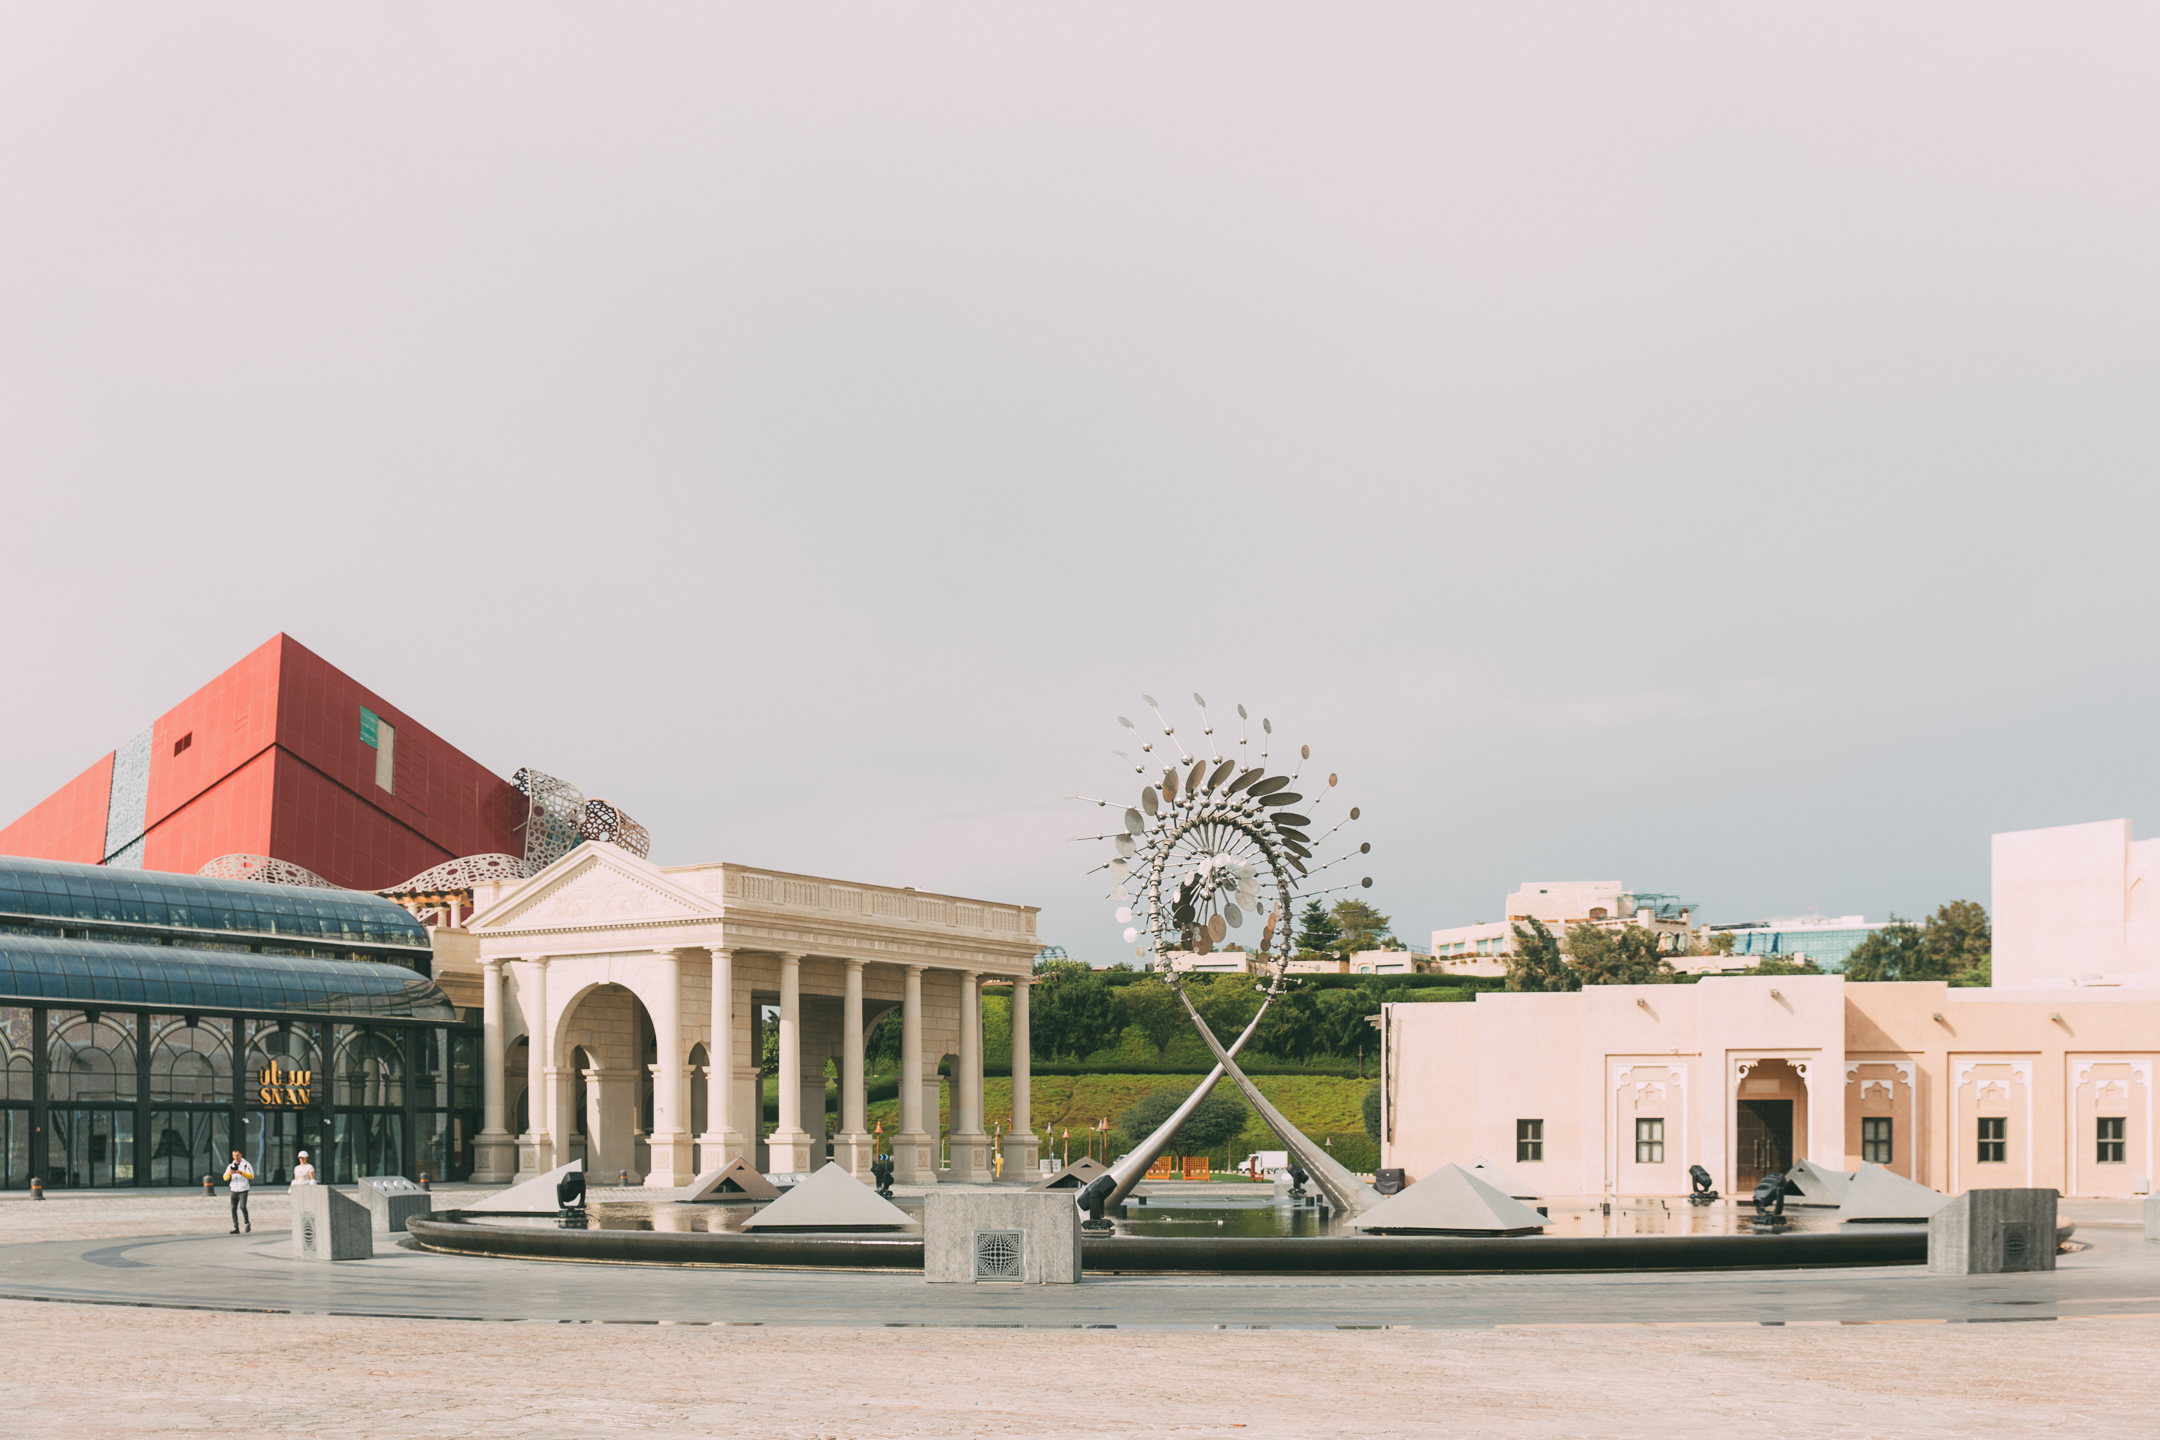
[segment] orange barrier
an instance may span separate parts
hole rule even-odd
[[[1206,1156],[1196,1158],[1188,1158],[1183,1161],[1183,1179],[1187,1181],[1207,1181],[1210,1177],[1210,1161]]]
[[[1173,1180],[1179,1178],[1178,1161],[1173,1157],[1164,1156],[1156,1158],[1144,1177],[1151,1180]]]

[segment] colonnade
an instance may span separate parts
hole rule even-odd
[[[645,1006],[655,1034],[654,1099],[647,1186],[676,1186],[739,1158],[757,1165],[761,1137],[768,1174],[805,1174],[823,1165],[823,1079],[805,1074],[803,952],[742,950],[719,944],[702,948],[710,958],[710,1015],[694,1019],[683,1014],[684,948],[651,951],[657,966],[624,983]],[[843,959],[840,968],[839,1126],[832,1137],[832,1158],[866,1181],[879,1148],[888,1149],[902,1183],[986,1183],[993,1179],[992,1137],[984,1129],[981,970]],[[478,1138],[481,1178],[507,1179],[532,1176],[561,1163],[573,1134],[564,1008],[592,984],[592,960],[621,961],[616,956],[483,956],[483,1128]],[[899,969],[902,1043],[898,1131],[883,1138],[868,1132],[865,1062],[865,971]],[[959,1007],[947,1168],[941,1168],[934,1120],[926,1125],[925,1056],[933,1059],[925,1025],[924,978],[928,969],[959,977]],[[1029,1106],[1028,976],[1012,978],[1013,1099],[1010,1131],[1001,1138],[1008,1177],[1031,1176],[1039,1150]],[[762,1056],[754,1052],[759,1003],[744,982],[738,957],[750,953],[777,961],[778,1116],[774,1129],[762,1137]],[[529,1123],[514,1139],[507,1124],[504,1072],[508,1051],[506,979],[510,979],[531,1036],[527,1059]],[[689,1051],[701,1038],[707,1047],[706,1129],[692,1135]],[[550,971],[578,971],[550,1004]],[[813,1124],[805,1111],[806,1100],[818,1106]]]

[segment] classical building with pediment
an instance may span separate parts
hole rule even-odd
[[[1033,1170],[1039,1148],[1028,1117],[1028,992],[1038,941],[1035,908],[721,863],[660,867],[609,843],[586,842],[533,875],[474,884],[469,916],[435,930],[434,979],[453,1000],[482,1011],[482,1119],[473,1178],[488,1182],[530,1177],[578,1157],[596,1177],[631,1176],[653,1187],[675,1186],[740,1157],[766,1173],[807,1174],[830,1157],[867,1179],[877,1143],[866,1130],[865,1031],[896,1006],[903,1016],[899,1132],[885,1139],[902,1182],[986,1182],[995,1171],[983,1117],[981,986],[991,980],[1012,984],[1014,1104],[1010,1131],[1000,1138],[1007,1164]],[[777,1126],[764,1131],[761,1065],[766,1010],[775,1011],[779,1073]],[[830,1060],[840,1076],[838,1131],[825,1133],[825,1071]],[[941,1061],[951,1071],[949,1126],[939,1135]]]

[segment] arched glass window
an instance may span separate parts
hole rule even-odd
[[[403,1108],[405,1075],[404,1038],[402,1031],[340,1025],[337,1029],[337,1061],[334,1074],[335,1102],[338,1106]]]
[[[34,1069],[35,1059],[32,1047],[32,1011],[26,1007],[0,1007],[0,1100],[28,1103],[33,1099]]]
[[[134,1102],[137,1093],[134,1018],[131,1014],[55,1010],[49,1014],[49,1049],[48,1098],[54,1103]]]
[[[253,1094],[257,1076],[274,1065],[278,1070],[309,1072],[314,1078],[310,1085],[320,1085],[320,1054],[312,1026],[280,1022],[248,1021],[247,1073],[249,1080],[248,1094]]]
[[[197,1017],[192,1024],[186,1016],[155,1015],[151,1022],[150,1099],[155,1102],[191,1104],[230,1104],[233,1096],[231,1021],[221,1017]]]

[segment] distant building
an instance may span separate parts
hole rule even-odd
[[[1722,968],[1750,967],[1771,956],[1792,961],[1807,961],[1824,971],[1841,971],[1853,950],[1870,935],[1887,927],[1889,922],[1867,922],[1862,915],[1831,917],[1815,915],[1707,927],[1711,935],[1726,934],[1732,937],[1731,961]]]
[[[2160,1163],[2153,1080],[2160,1065],[2160,912],[2149,896],[2160,884],[2160,840],[2137,840],[2123,820],[1993,836],[1993,985],[1955,987],[1942,981],[1854,982],[1843,976],[1714,975],[1690,985],[1596,985],[1571,993],[1480,993],[1468,1004],[1383,1006],[1382,1165],[1403,1168],[1411,1182],[1447,1163],[1496,1158],[1539,1196],[1684,1196],[1696,1164],[1737,1197],[1801,1159],[1846,1172],[1868,1162],[1940,1190],[2050,1188],[2066,1196],[2124,1199],[2151,1194]],[[1839,931],[1873,932],[1867,922],[1840,917],[1782,931],[1784,956]]]
[[[1400,974],[1423,973],[1437,968],[1428,957],[1409,950],[1373,950],[1359,952],[1347,957],[1336,956],[1293,960],[1288,964],[1286,974]],[[1175,951],[1168,956],[1172,971],[1179,973],[1253,973],[1252,956],[1245,951],[1216,951],[1206,955]]]
[[[1504,957],[1514,951],[1513,926],[1534,919],[1545,925],[1566,950],[1568,927],[1586,923],[1614,929],[1636,924],[1669,938],[1673,950],[1684,950],[1693,937],[1692,914],[1695,906],[1672,895],[1628,891],[1619,881],[1527,882],[1505,899],[1506,920],[1433,931],[1433,968],[1450,973],[1497,976],[1505,973]]]

